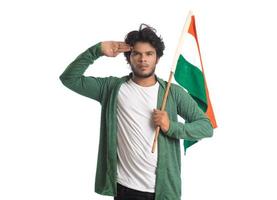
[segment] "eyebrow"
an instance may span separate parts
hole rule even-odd
[[[147,53],[155,53],[155,51],[151,51],[141,52],[134,50],[131,52],[140,53],[138,54]]]

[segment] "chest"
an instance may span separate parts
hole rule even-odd
[[[133,83],[124,83],[120,88],[118,93],[118,97],[117,101],[118,105],[118,109],[131,112],[143,112],[148,113],[157,107],[158,99],[158,95],[159,85],[157,84],[151,87],[144,87],[138,86]]]

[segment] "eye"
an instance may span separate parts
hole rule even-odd
[[[131,56],[135,56],[139,54],[137,53],[139,52],[133,51],[131,52]]]
[[[147,52],[148,57],[149,56],[151,56],[155,53],[153,52]]]

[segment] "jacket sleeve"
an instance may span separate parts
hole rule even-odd
[[[83,75],[86,70],[89,66],[89,65],[94,63],[95,60],[101,56],[102,56],[101,51],[101,43],[97,43],[97,44],[91,47],[77,57],[65,70],[59,77],[61,81],[65,86],[74,91],[80,94],[93,99],[96,100],[101,103],[103,90],[104,86],[107,81],[107,77],[105,78],[100,78],[89,76],[85,76]]]
[[[187,122],[183,123],[170,120],[170,125],[169,129],[166,134],[168,136],[177,139],[184,139],[190,141],[196,141],[206,137],[211,137],[213,134],[213,129],[209,120],[202,110],[201,110],[191,96],[180,87],[178,86],[174,86],[176,87],[175,98],[177,102],[177,114],[181,116]]]

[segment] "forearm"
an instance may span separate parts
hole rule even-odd
[[[185,120],[185,124],[177,121],[170,120],[169,130],[167,131],[166,136],[178,139],[183,139],[191,141],[196,141],[206,137],[211,137],[213,134],[213,129],[211,125],[210,121],[204,112],[199,108],[197,104],[190,95],[186,92],[179,86],[173,84],[174,90],[174,97],[177,104],[177,114]]]
[[[60,76],[60,79],[65,86],[70,89],[84,96],[91,98],[100,102],[101,102],[103,91],[104,85],[105,85],[108,78],[104,78],[89,76],[85,76],[83,75],[86,70],[89,66],[91,64],[98,58],[102,55],[101,52],[101,43],[99,43],[91,47],[81,54],[70,64]]]
[[[65,70],[59,77],[63,84],[67,85],[81,78],[86,70],[89,66],[91,63],[92,65],[94,61],[101,56],[101,43],[97,43],[97,44],[91,47],[77,57]]]
[[[189,123],[184,123],[172,121],[170,121],[169,129],[166,134],[169,138],[170,137],[177,139],[183,139],[191,141],[201,140],[200,139],[208,137],[212,137],[213,133],[213,129],[211,125],[209,120],[205,117]]]

